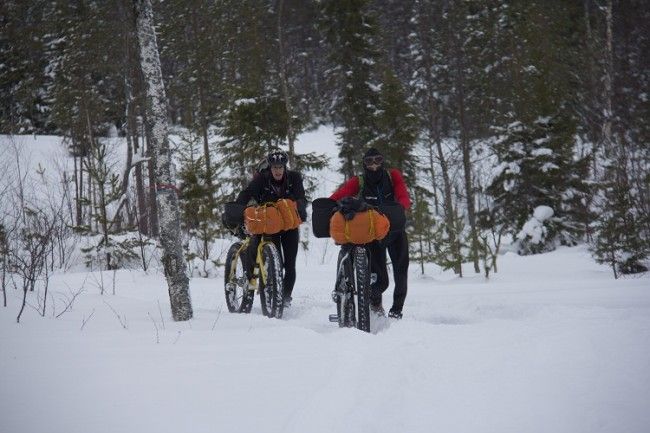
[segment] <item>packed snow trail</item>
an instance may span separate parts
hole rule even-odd
[[[613,281],[608,269],[594,264],[583,246],[525,258],[508,253],[500,259],[501,271],[488,281],[479,275],[460,279],[431,265],[423,277],[412,269],[404,319],[373,326],[374,335],[339,327],[327,319],[336,309],[331,299],[334,259],[321,265],[299,259],[294,303],[281,321],[262,317],[258,298],[251,314],[229,314],[225,306],[222,279],[191,279],[195,319],[179,323],[171,321],[164,278],[155,272],[117,271],[116,295],[101,295],[83,272],[52,276],[53,305],[59,313],[69,288],[87,285],[70,310],[56,320],[49,309],[44,319],[30,308],[19,326],[14,320],[19,295],[11,290],[8,307],[0,310],[0,403],[4,409],[0,430],[13,433],[48,432],[182,431],[295,432],[432,432],[646,432],[650,422],[650,279],[646,276]],[[110,286],[113,274],[106,271],[104,279]]]

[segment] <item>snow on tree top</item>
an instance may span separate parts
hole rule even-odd
[[[234,104],[237,106],[249,104],[254,104],[256,103],[256,99],[254,98],[242,98],[234,101]]]
[[[552,208],[548,206],[542,205],[537,207],[536,207],[533,213],[533,215],[538,221],[542,222],[550,218],[554,215],[554,212]]]

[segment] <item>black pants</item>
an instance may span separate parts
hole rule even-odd
[[[384,240],[372,242],[369,246],[371,268],[371,272],[377,274],[377,280],[371,287],[371,303],[378,304],[382,302],[382,294],[388,288],[389,282],[386,261],[386,251],[388,251],[392,264],[395,287],[393,295],[393,304],[392,308],[401,312],[404,304],[407,292],[407,284],[409,261],[409,248],[407,235],[405,231],[389,234]]]
[[[299,229],[295,229],[281,232],[274,235],[265,235],[273,241],[281,255],[284,271],[284,296],[291,296],[296,278],[296,273],[295,268],[299,242]],[[260,234],[251,237],[251,241],[247,250],[248,265],[247,274],[250,280],[252,275],[257,253],[257,248],[261,238]]]

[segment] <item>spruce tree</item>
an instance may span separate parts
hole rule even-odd
[[[583,231],[580,202],[589,191],[585,181],[588,169],[588,159],[574,160],[572,153],[570,129],[565,130],[566,126],[561,123],[562,119],[548,119],[541,118],[528,127],[520,123],[509,125],[503,132],[502,140],[494,146],[500,162],[494,178],[486,191],[494,198],[494,207],[500,218],[496,223],[506,225],[510,234],[517,235],[538,206],[550,206],[554,212],[553,218],[547,222],[547,237],[540,243],[532,243],[525,237],[519,245],[519,252],[523,254],[544,252],[554,249],[556,245],[575,245],[581,238]]]
[[[423,275],[425,263],[434,262],[439,252],[439,248],[441,236],[437,236],[435,217],[430,208],[431,194],[427,189],[416,185],[412,190],[413,204],[411,214],[413,225],[409,232],[410,244],[412,259],[418,262],[420,266]]]
[[[181,227],[189,238],[189,249],[185,257],[190,263],[196,258],[201,259],[202,265],[199,274],[204,277],[209,276],[208,264],[213,243],[218,236],[222,234],[217,216],[217,201],[215,187],[207,181],[208,172],[202,151],[201,137],[190,132],[183,135],[178,149],[180,168],[178,175],[180,183],[180,195],[179,202],[181,210]]]
[[[588,194],[587,179],[588,160],[575,155],[576,118],[571,108],[576,90],[571,86],[572,68],[571,57],[577,48],[571,36],[577,31],[576,6],[559,4],[551,10],[537,1],[510,7],[503,15],[508,24],[508,38],[502,41],[512,52],[511,58],[506,60],[507,70],[495,75],[495,80],[507,80],[500,89],[506,92],[503,96],[509,103],[499,109],[502,114],[496,118],[498,126],[494,129],[497,135],[493,148],[498,164],[495,176],[487,190],[494,200],[494,205],[505,220],[499,222],[508,225],[508,232],[517,236],[538,205],[545,205],[553,208],[554,216],[547,223],[548,235],[542,243],[532,243],[525,237],[519,244],[520,253],[525,254],[551,250],[558,244],[573,245],[580,240],[584,229],[584,206],[579,206],[580,201]],[[548,46],[551,41],[554,45],[552,49]]]
[[[611,266],[615,279],[621,274],[629,274],[647,271],[649,269],[642,263],[650,254],[650,241],[641,228],[647,215],[639,214],[634,205],[635,198],[629,183],[629,179],[625,171],[625,164],[623,167],[611,165],[606,170],[610,177],[604,184],[595,202],[598,216],[593,224],[594,232],[594,241],[592,247],[592,251],[598,263],[605,263]]]
[[[377,123],[378,134],[374,146],[382,152],[391,166],[398,168],[404,175],[408,185],[410,185],[415,176],[416,164],[413,152],[418,134],[417,127],[417,120],[412,108],[408,103],[402,85],[391,69],[385,68],[378,104]]]
[[[49,8],[45,1],[36,3],[22,1],[6,0],[0,4],[0,62],[0,133],[15,133],[52,132],[52,126],[48,119],[49,105],[45,91],[49,81],[46,52],[47,48],[47,16]]]
[[[325,0],[322,4],[322,26],[330,52],[329,58],[333,66],[328,72],[328,78],[335,92],[332,115],[339,129],[337,133],[341,166],[340,170],[346,178],[355,175],[361,168],[361,160],[365,148],[374,144],[378,133],[377,119],[379,98],[379,88],[377,78],[377,68],[379,53],[376,44],[377,27],[373,16],[367,11],[369,0]]]

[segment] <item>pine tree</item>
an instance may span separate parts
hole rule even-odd
[[[496,223],[506,225],[510,234],[517,235],[531,216],[536,208],[543,205],[551,207],[555,215],[547,224],[548,235],[541,244],[530,243],[525,238],[520,245],[520,253],[525,254],[553,250],[557,244],[574,245],[581,238],[583,229],[579,203],[586,196],[588,189],[585,181],[588,168],[588,159],[574,160],[571,147],[565,143],[571,144],[570,138],[561,133],[566,126],[561,124],[562,119],[538,119],[531,128],[521,124],[513,124],[503,131],[503,140],[495,144],[495,150],[500,159],[495,176],[487,190],[494,199],[494,205],[500,218]]]
[[[183,136],[179,148],[179,160],[181,168],[179,174],[180,188],[181,228],[188,234],[190,247],[186,257],[189,262],[196,258],[201,259],[202,265],[201,276],[207,277],[209,273],[207,267],[210,257],[211,247],[214,241],[221,233],[217,216],[217,201],[215,195],[215,187],[206,180],[208,174],[201,150],[201,138],[190,132]]]
[[[597,262],[610,264],[616,279],[619,274],[626,274],[644,272],[649,269],[642,263],[650,254],[650,240],[641,228],[647,223],[647,215],[638,212],[639,207],[633,202],[639,198],[635,193],[629,182],[629,176],[626,169],[626,155],[621,155],[604,168],[609,179],[604,182],[595,202],[598,216],[593,224],[594,232],[594,239],[592,250]]]
[[[425,188],[415,186],[414,191],[411,215],[413,222],[413,226],[409,233],[411,254],[413,259],[420,264],[421,272],[424,275],[424,263],[433,262],[439,253],[438,249],[440,244],[440,236],[437,236],[435,218],[431,211],[430,207],[431,193]]]
[[[457,216],[453,193],[454,187],[448,147],[443,141],[450,132],[452,110],[447,102],[451,99],[452,80],[449,73],[450,69],[449,59],[443,42],[449,39],[446,32],[449,15],[448,4],[437,3],[430,0],[416,0],[413,4],[413,16],[410,21],[412,30],[409,36],[411,41],[410,52],[411,56],[412,78],[409,84],[411,96],[410,101],[415,109],[422,138],[423,152],[426,156],[425,168],[431,190],[434,192],[435,212],[443,211],[441,219],[436,212],[436,218],[444,220],[444,224],[439,227],[437,241],[446,243],[440,246],[454,257],[444,259],[455,263],[454,270],[457,274],[461,273],[460,263],[462,263],[460,240],[460,234],[455,231],[457,227],[456,220]],[[438,191],[442,194],[441,206],[438,206]]]
[[[10,0],[5,0],[0,5],[0,73],[0,132],[13,133],[52,132],[52,124],[48,121],[49,107],[45,92],[49,79],[47,72],[46,45],[47,23],[46,19],[48,6],[43,2],[36,3]]]
[[[453,215],[453,222],[451,226],[446,219],[436,218],[438,220],[435,226],[433,237],[434,241],[438,246],[434,260],[439,265],[445,270],[453,269],[455,273],[462,277],[462,263],[468,258],[463,255],[463,251],[467,246],[462,240],[462,236],[465,226],[463,218],[454,208]]]
[[[545,205],[553,208],[554,216],[547,224],[548,236],[541,244],[532,244],[524,238],[519,246],[522,254],[552,250],[558,244],[573,245],[580,239],[584,230],[584,207],[579,204],[588,194],[587,179],[588,160],[575,155],[576,118],[570,107],[574,97],[574,90],[571,86],[572,64],[570,57],[576,50],[572,36],[576,30],[579,8],[558,3],[556,8],[550,9],[536,1],[509,8],[502,17],[507,23],[508,38],[504,41],[514,53],[507,61],[507,69],[495,75],[495,80],[507,80],[502,89],[507,91],[508,106],[501,107],[495,130],[499,137],[493,146],[499,165],[488,191],[495,201],[494,205],[503,211],[498,213],[506,220],[497,222],[507,224],[509,233],[517,235],[538,206]],[[554,37],[554,50],[549,47],[549,37]]]
[[[382,152],[390,164],[400,170],[405,176],[408,185],[415,178],[416,164],[413,152],[418,133],[417,128],[417,119],[411,107],[408,103],[401,83],[390,69],[386,68],[383,75],[383,81],[379,95],[377,119],[377,127],[378,133],[374,146]]]
[[[335,92],[332,117],[340,128],[337,133],[341,166],[340,171],[347,177],[351,177],[360,171],[362,156],[365,148],[375,144],[378,131],[377,122],[379,91],[377,83],[377,65],[379,58],[376,37],[377,30],[374,18],[367,11],[369,0],[324,0],[322,7],[322,26],[330,52],[329,58],[333,66],[328,72],[328,79],[332,84]]]
[[[279,75],[274,67],[273,54],[276,48],[266,35],[276,31],[271,12],[264,3],[248,0],[234,4],[227,21],[227,31],[229,51],[227,58],[232,68],[227,71],[229,82],[226,88],[227,106],[224,112],[222,135],[224,139],[219,145],[220,163],[225,169],[228,178],[222,187],[228,192],[226,197],[230,198],[246,186],[261,159],[272,149],[279,147],[286,137],[288,129],[288,119],[285,103],[279,90]]]

